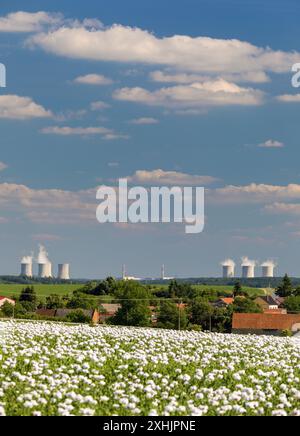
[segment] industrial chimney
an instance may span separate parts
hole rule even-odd
[[[274,261],[269,260],[261,264],[262,270],[262,277],[267,278],[273,278],[274,276],[274,270],[276,265],[275,265]]]
[[[242,277],[245,278],[254,278],[255,276],[255,271],[256,261],[251,260],[246,257],[242,258]]]
[[[32,260],[33,260],[32,256],[25,256],[21,261],[21,276],[30,277],[30,279],[33,275],[32,264]]]
[[[228,259],[223,262],[222,261],[223,278],[230,278],[234,277],[235,271],[235,263],[232,259]]]
[[[70,278],[69,268],[69,264],[59,264],[58,267],[58,279],[63,280],[69,280]]]

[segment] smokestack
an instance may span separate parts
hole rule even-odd
[[[70,278],[69,268],[69,264],[59,264],[58,267],[58,279],[63,280],[69,280]]]
[[[262,277],[267,278],[273,278],[274,276],[274,270],[276,265],[275,265],[274,261],[270,260],[268,260],[261,265],[262,269]]]
[[[37,260],[38,262],[38,276],[41,278],[48,278],[52,277],[52,265],[48,257],[48,254],[45,249],[46,248],[41,245],[39,247],[39,252]]]
[[[32,267],[33,256],[26,256],[22,258],[21,263],[21,276],[30,277],[32,277],[33,276]]]
[[[242,277],[245,278],[254,278],[255,276],[255,271],[256,261],[248,259],[249,258],[246,257],[242,258]]]
[[[230,278],[234,277],[235,271],[235,263],[232,259],[228,259],[223,262],[222,262],[223,278]]]

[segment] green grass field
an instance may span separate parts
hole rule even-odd
[[[78,289],[83,285],[75,284],[34,284],[33,286],[36,292],[38,297],[42,298],[52,294],[62,295],[71,295],[73,291]],[[0,284],[0,296],[15,296],[19,295],[22,290],[26,285],[21,284]]]
[[[62,296],[66,295],[71,296],[74,291],[82,287],[82,285],[78,284],[34,284],[33,286],[36,292],[39,299],[42,299],[51,294],[56,294]],[[0,296],[7,296],[9,297],[18,296],[25,285],[21,284],[0,284]],[[224,293],[224,295],[231,295],[233,287],[231,286],[193,285],[196,289],[200,290],[211,291],[216,291]],[[243,287],[243,290],[247,292],[249,296],[265,295],[265,291],[262,289],[247,287]],[[167,288],[169,285],[151,285],[151,290],[155,290]],[[109,299],[112,298],[108,296],[104,299]]]

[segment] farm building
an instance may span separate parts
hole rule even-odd
[[[66,319],[71,313],[75,311],[75,309],[37,309],[36,314],[42,317],[49,318],[53,318]],[[89,318],[93,324],[98,324],[100,321],[100,313],[96,310],[82,310],[83,313]]]
[[[281,335],[283,331],[289,331],[295,334],[300,330],[300,314],[295,315],[293,314],[269,313],[264,313],[260,314],[256,313],[234,313],[232,323],[232,333],[241,334],[273,335]]]
[[[15,305],[15,301],[7,297],[0,296],[0,308],[6,303],[8,303],[14,306]]]

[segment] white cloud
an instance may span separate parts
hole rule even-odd
[[[33,189],[23,185],[4,183],[0,185],[0,205],[2,211],[11,212],[15,215],[17,213],[19,217],[36,223],[51,224],[75,224],[87,222],[96,222],[95,213],[97,205],[95,201],[96,189],[77,191],[68,191],[56,189]]]
[[[278,96],[277,95],[277,100],[284,103],[300,103],[300,94],[286,94]]]
[[[200,74],[177,73],[173,73],[162,71],[154,71],[150,73],[150,79],[155,82],[164,83],[171,83],[190,84],[196,82],[204,82],[210,80],[210,76],[198,75]],[[245,72],[238,74],[222,74],[222,78],[228,81],[237,83],[240,82],[265,83],[270,80],[264,71],[258,71],[256,72]]]
[[[40,105],[36,104],[31,98],[27,97],[22,97],[15,95],[0,95],[0,118],[11,119],[19,119],[21,120],[37,118],[47,118],[52,117],[52,113]]]
[[[263,103],[264,99],[264,92],[250,88],[244,88],[221,79],[214,81],[210,81],[201,83],[199,82],[188,85],[180,85],[171,87],[167,87],[151,92],[145,89],[137,87],[135,88],[123,88],[115,91],[113,95],[115,99],[125,101],[140,103],[155,106],[160,106],[172,108],[196,108],[210,106],[241,105],[259,105]]]
[[[17,11],[19,12],[12,13],[0,18],[0,32],[14,33],[23,32],[23,33],[30,32],[36,32],[42,30],[43,26],[58,24],[62,21],[62,16],[59,14],[53,14],[41,11],[40,12],[32,13],[21,11]]]
[[[57,126],[52,126],[41,129],[42,134],[66,136],[91,136],[98,135],[102,136],[102,139],[110,141],[114,140],[123,139],[128,139],[129,136],[119,133],[107,128],[103,127],[75,127],[65,126],[61,127]]]
[[[107,133],[104,137],[105,140],[111,141],[115,140],[122,139],[126,140],[130,138],[129,135],[120,134],[116,133]]]
[[[251,184],[243,186],[228,185],[222,188],[218,188],[213,191],[210,191],[210,199],[219,203],[239,203],[243,204],[250,203],[264,203],[275,202],[281,200],[300,199],[300,184],[291,184],[284,186],[251,183]]]
[[[210,184],[215,182],[219,179],[211,176],[196,175],[192,175],[175,171],[165,171],[161,169],[151,171],[143,170],[139,170],[135,172],[133,176],[127,177],[128,182],[131,183],[151,185],[168,185],[191,186],[201,186]]]
[[[105,135],[111,133],[111,130],[103,127],[67,127],[69,126],[62,127],[54,126],[52,127],[47,127],[42,129],[40,133],[47,134],[51,134],[64,136],[77,135],[85,136],[92,135]]]
[[[262,143],[258,144],[258,147],[265,148],[283,148],[285,146],[284,143],[276,140],[272,140],[270,139]]]
[[[296,216],[300,215],[300,204],[284,203],[277,202],[275,203],[270,205],[266,205],[264,209],[266,211],[269,213],[274,214],[292,215],[296,215]]]
[[[8,167],[5,163],[1,162],[0,163],[0,171],[2,171],[6,169]]]
[[[103,86],[113,84],[113,80],[102,75],[96,74],[89,74],[84,76],[80,76],[74,79],[74,83],[81,84],[92,85]]]
[[[110,105],[102,101],[95,101],[97,102],[93,102],[90,104],[90,108],[92,111],[96,111],[103,110],[110,108]]]
[[[130,124],[137,125],[150,125],[157,124],[160,122],[156,119],[151,117],[143,117],[135,119],[129,121]]]
[[[31,46],[38,46],[46,51],[62,56],[73,58],[130,63],[140,63],[148,65],[162,65],[180,70],[201,73],[210,73],[222,75],[223,73],[234,74],[241,73],[252,74],[268,72],[282,73],[290,71],[290,66],[299,61],[299,53],[293,52],[275,51],[268,47],[264,48],[258,47],[250,43],[234,39],[219,39],[201,36],[195,37],[180,35],[160,38],[146,30],[115,24],[115,25],[97,30],[87,28],[83,25],[67,26],[34,35],[28,42]]]

